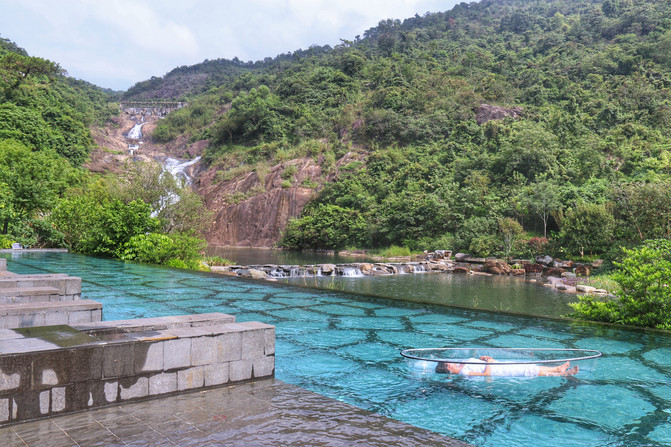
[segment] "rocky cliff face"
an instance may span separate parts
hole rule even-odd
[[[299,215],[314,193],[327,181],[332,181],[339,168],[355,160],[363,161],[363,154],[348,153],[338,161],[328,173],[324,172],[321,158],[318,162],[311,158],[289,160],[271,167],[260,176],[256,171],[245,172],[228,179],[222,167],[210,167],[201,161],[190,167],[188,173],[193,179],[192,187],[203,199],[205,206],[214,213],[213,223],[204,236],[211,245],[229,246],[270,247],[278,241],[289,220]],[[167,157],[191,159],[202,154],[207,145],[207,141],[188,142],[186,138],[180,138],[165,145],[153,143],[150,136],[158,118],[144,117],[146,124],[142,127],[143,141],[131,154],[128,148],[127,134],[137,121],[139,117],[123,112],[104,128],[91,129],[95,139],[100,148],[94,151],[87,166],[93,172],[120,172],[127,161],[144,162],[161,162]]]
[[[226,181],[216,181],[217,171],[213,168],[201,174],[195,184],[197,192],[204,198],[206,207],[215,212],[215,218],[212,226],[206,235],[208,242],[215,245],[269,247],[276,243],[290,218],[298,216],[313,194],[313,189],[301,186],[306,180],[316,185],[321,178],[322,170],[312,159],[300,159],[290,161],[274,166],[263,179],[254,171]],[[293,178],[289,180],[293,186],[288,187],[282,176],[283,171],[290,168],[294,171]]]

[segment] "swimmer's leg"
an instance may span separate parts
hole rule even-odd
[[[565,375],[570,365],[568,361],[556,367],[546,367],[540,366],[538,374],[540,376],[561,376]]]

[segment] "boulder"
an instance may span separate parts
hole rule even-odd
[[[265,279],[268,275],[263,271],[255,269],[247,269],[249,270],[245,270],[239,275],[247,278],[258,279]]]
[[[550,266],[553,262],[553,258],[547,255],[543,256],[537,256],[535,259],[536,263],[545,265],[546,266]]]
[[[331,275],[334,271],[336,266],[333,264],[321,264],[317,266],[320,267],[322,272],[322,274],[329,275]]]
[[[364,275],[370,274],[369,273],[373,267],[373,264],[367,263],[360,263],[359,266],[359,268]]]
[[[565,270],[564,270],[560,268],[550,267],[552,268],[545,269],[543,273],[544,275],[549,276],[557,277],[561,277]]]
[[[584,285],[576,285],[576,290],[580,292],[587,293],[593,293],[597,290],[595,287]]]
[[[469,273],[470,271],[469,269],[465,267],[461,267],[457,266],[458,267],[454,267],[451,271],[454,273]]]
[[[526,273],[525,269],[521,268],[516,268],[518,269],[511,269],[510,274],[513,276],[524,276]]]
[[[452,252],[451,250],[436,250],[434,259],[450,259]]]
[[[603,265],[604,261],[604,260],[599,259],[592,261],[591,266],[594,268],[599,268]]]
[[[525,263],[523,266],[526,273],[527,274],[540,274],[544,271],[545,267],[541,264],[536,264]]]
[[[484,270],[490,273],[500,275],[506,275],[511,272],[511,268],[509,264],[504,261],[496,259],[486,259],[484,266]]]
[[[431,262],[426,266],[427,270],[434,271],[446,271],[450,269],[450,268],[447,264],[440,262]]]
[[[560,266],[559,267],[566,269],[572,269],[574,265],[574,262],[570,260],[566,261],[562,261]]]
[[[464,262],[465,259],[472,257],[472,254],[462,253],[457,253],[454,257],[455,261],[460,262]]]

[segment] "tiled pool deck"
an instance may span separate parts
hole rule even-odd
[[[289,446],[431,446],[467,447],[468,444],[340,402],[274,379],[265,380],[110,407],[11,426],[0,429],[0,445],[9,447],[122,446]]]

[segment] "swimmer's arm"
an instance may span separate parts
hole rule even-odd
[[[472,371],[467,375],[472,376],[490,376],[491,374],[491,366],[489,363],[494,362],[493,358],[488,356],[483,356],[479,358],[487,363],[487,364],[484,371],[481,373]]]

